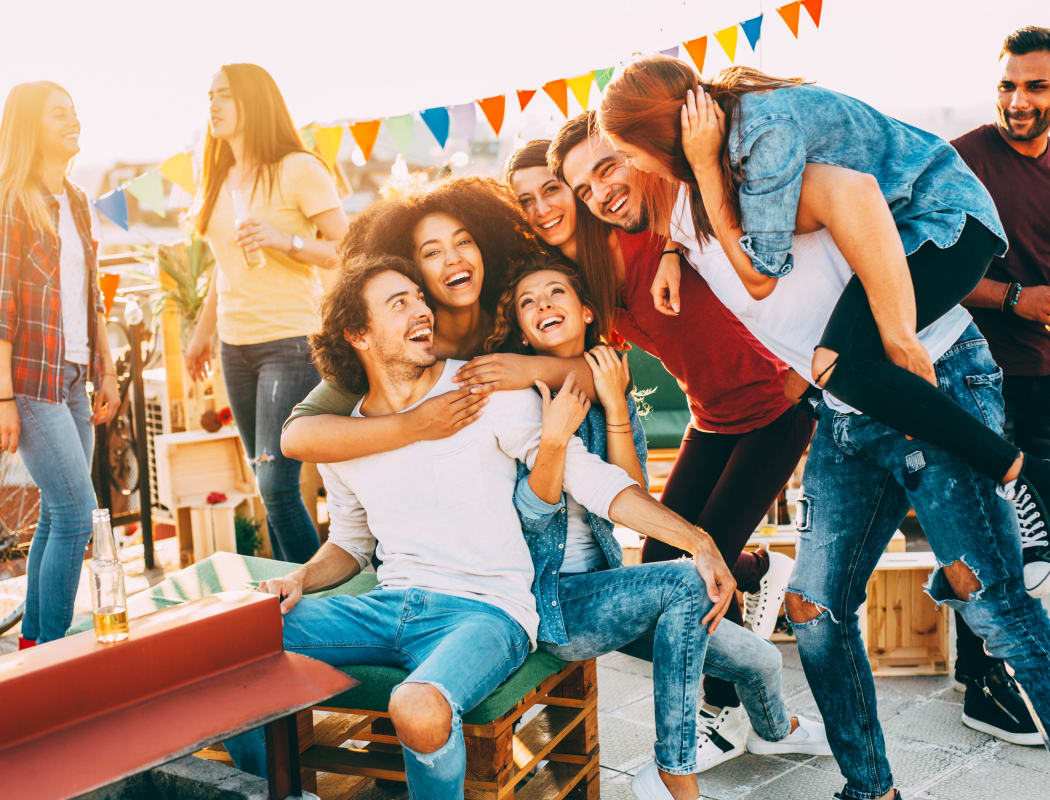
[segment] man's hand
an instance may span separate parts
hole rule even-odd
[[[549,387],[541,381],[535,381],[542,398],[542,423],[541,440],[564,447],[582,423],[590,407],[590,402],[584,393],[575,385],[575,372],[571,372],[556,397],[552,400]]]
[[[471,388],[463,388],[447,392],[427,400],[406,413],[413,421],[420,441],[444,439],[479,419],[488,400],[491,389],[485,386]]]
[[[13,453],[17,451],[20,432],[20,417],[15,400],[0,402],[0,453],[7,451]]]
[[[257,587],[257,591],[276,595],[281,599],[280,608],[282,615],[287,614],[302,598],[302,583],[289,575],[283,577],[261,581]]]
[[[677,316],[680,310],[681,259],[677,252],[666,252],[661,258],[659,265],[650,289],[655,309],[662,314],[670,316]]]
[[[1026,319],[1038,322],[1044,325],[1050,324],[1050,286],[1046,285],[1025,286],[1021,292],[1017,303],[1013,311],[1016,315]]]
[[[702,533],[702,542],[693,558],[693,562],[699,574],[706,584],[709,597],[714,605],[700,622],[708,627],[709,633],[713,634],[727,611],[735,592],[736,582],[709,534]]]

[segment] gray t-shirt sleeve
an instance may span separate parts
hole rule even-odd
[[[349,391],[327,380],[322,380],[310,393],[305,399],[294,407],[289,417],[284,423],[283,428],[286,428],[291,421],[299,417],[332,414],[346,416],[350,416],[362,396]]]

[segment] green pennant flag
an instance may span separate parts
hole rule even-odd
[[[593,71],[594,79],[598,86],[600,92],[604,90],[605,86],[609,83],[612,78],[614,71],[614,67]]]
[[[166,208],[163,182],[158,168],[153,168],[129,182],[125,188],[139,203],[143,207],[162,217],[166,215]]]
[[[411,114],[405,114],[386,118],[384,124],[391,135],[399,151],[406,156],[410,145],[413,126],[413,118]]]

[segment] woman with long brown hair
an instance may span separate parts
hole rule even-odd
[[[299,487],[300,463],[281,454],[280,427],[296,403],[303,399],[319,378],[310,358],[307,337],[321,327],[318,307],[322,289],[318,269],[337,266],[336,244],[348,230],[332,176],[322,161],[305,149],[274,79],[261,67],[251,64],[228,64],[218,70],[209,89],[210,115],[194,226],[215,254],[216,267],[202,314],[185,355],[192,378],[203,379],[211,363],[213,335],[218,328],[224,378],[235,422],[256,476],[266,510],[269,535],[275,558],[304,563],[319,547],[319,536],[303,503]]]
[[[16,85],[7,96],[0,122],[0,451],[18,452],[40,492],[40,514],[28,557],[26,602],[19,648],[61,638],[68,628],[96,502],[91,476],[94,436],[92,426],[108,422],[117,411],[119,396],[97,277],[96,249],[87,197],[65,177],[79,148],[80,124],[70,94],[54,82],[40,81]],[[85,389],[89,378],[95,392],[93,408]]]

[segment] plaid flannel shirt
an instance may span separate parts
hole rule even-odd
[[[0,213],[0,339],[12,342],[11,369],[14,394],[54,403],[64,401],[62,373],[65,347],[62,323],[60,276],[60,240],[58,236],[31,228],[20,205],[8,212]],[[84,253],[89,347],[93,372],[97,376],[96,348],[97,312],[104,311],[97,278],[96,244],[91,237],[91,222],[88,202],[83,192],[66,180],[65,189]],[[58,199],[45,192],[45,197],[57,231],[59,214]]]

